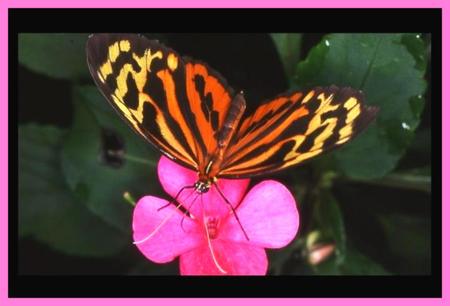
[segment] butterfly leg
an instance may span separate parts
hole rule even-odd
[[[216,182],[213,182],[220,195],[225,201],[229,206],[241,229],[244,234],[245,238],[249,241],[250,240],[245,230],[242,225],[238,216],[235,209],[228,199],[224,195]]]
[[[174,198],[172,198],[172,200],[165,205],[157,209],[159,210],[156,211],[159,211],[171,205],[172,204],[174,204],[177,200],[182,191],[184,191],[186,189],[190,189],[195,187],[195,185],[188,185],[183,187],[178,191],[178,192]]]

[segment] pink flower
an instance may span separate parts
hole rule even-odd
[[[135,208],[133,218],[133,238],[140,251],[150,260],[157,263],[167,263],[180,256],[180,274],[185,275],[263,275],[267,273],[268,261],[264,248],[282,248],[291,242],[299,229],[299,216],[294,197],[284,185],[270,179],[256,185],[245,195],[250,179],[235,180],[219,179],[218,184],[223,193],[236,209],[237,215],[249,239],[244,234],[229,206],[222,198],[213,185],[206,194],[199,194],[192,189],[186,189],[178,196],[178,202],[191,213],[185,214],[173,204],[161,209],[169,201],[153,196],[146,196],[140,199]],[[196,182],[198,174],[162,157],[158,165],[158,175],[163,188],[171,197],[175,197],[181,188]]]

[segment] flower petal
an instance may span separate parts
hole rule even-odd
[[[202,216],[202,204],[208,216],[213,216],[220,217],[229,214],[230,210],[229,206],[223,199],[218,192],[214,184],[207,193],[200,194],[196,192],[192,188],[183,190],[178,197],[178,201],[196,217],[199,218]],[[178,164],[163,156],[158,163],[158,174],[162,187],[173,199],[183,187],[192,186],[197,182],[198,176],[196,172],[179,165]],[[221,191],[234,206],[238,205],[244,195],[250,181],[249,179],[219,179],[217,183]]]
[[[202,233],[198,224],[185,215],[172,204],[158,211],[158,209],[166,205],[168,201],[152,196],[145,196],[139,200],[134,210],[133,219],[133,238],[139,250],[149,259],[157,263],[163,263],[172,261],[175,257],[196,247],[202,242]],[[184,216],[183,227],[180,222]],[[146,239],[150,234],[150,238]],[[160,228],[155,231],[159,226]]]
[[[248,243],[266,248],[280,248],[285,246],[293,240],[298,232],[300,219],[295,200],[293,196],[287,188],[281,183],[271,180],[266,180],[253,187],[244,198],[241,205],[237,210],[237,214],[245,231],[251,241],[247,240],[233,215],[229,216],[220,230],[219,238]]]
[[[184,167],[178,164],[164,156],[162,156],[159,161],[157,166],[158,176],[161,184],[164,189],[173,199],[179,191],[184,187],[189,186],[193,186],[198,179],[198,176],[196,172],[190,169]],[[189,191],[192,192],[192,189]]]
[[[265,275],[267,272],[268,264],[267,255],[263,248],[252,246],[248,244],[243,244],[225,241],[217,239],[212,241],[213,250],[217,261],[221,268],[225,270],[226,274],[222,273],[215,264],[209,248],[207,244],[195,249],[180,256],[180,275]]]
[[[200,205],[195,205],[191,211],[197,217],[201,212],[201,208],[203,207],[205,214],[210,217],[224,218],[228,216],[232,211],[229,204],[224,199],[221,195],[216,186],[213,185],[207,193],[201,195],[202,197]],[[241,180],[233,179],[219,179],[217,182],[219,189],[233,207],[237,207],[245,194],[247,188],[250,181],[249,179],[239,179]]]

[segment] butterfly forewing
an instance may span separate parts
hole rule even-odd
[[[334,86],[327,88],[316,88],[304,94],[300,92],[280,96],[261,105],[254,113],[243,120],[238,132],[232,141],[223,161],[223,167],[220,175],[224,177],[249,177],[278,171],[310,159],[324,152],[337,147],[347,142],[353,138],[370,123],[377,113],[377,109],[365,106],[361,92],[348,88],[338,88]]]
[[[94,34],[89,39],[87,45],[88,66],[97,85],[111,104],[133,129],[157,147],[161,152],[184,165],[194,169],[203,168],[207,158],[217,147],[217,134],[220,130],[231,102],[232,93],[222,77],[204,64],[200,62],[181,57],[173,50],[164,46],[156,41],[149,40],[142,36],[131,34]]]

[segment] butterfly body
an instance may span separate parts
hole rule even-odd
[[[212,155],[206,157],[206,167],[199,168],[198,173],[199,177],[198,181],[194,184],[194,188],[197,192],[202,193],[209,191],[211,185],[217,181],[220,174],[221,167],[226,149],[230,142],[234,134],[242,116],[245,110],[246,105],[243,93],[239,93],[233,98],[232,103],[224,122],[223,126],[217,135],[217,147]]]
[[[122,118],[141,136],[154,145],[165,155],[184,166],[197,171],[198,179],[192,187],[199,193],[207,192],[219,178],[245,178],[272,173],[299,164],[324,152],[338,147],[351,140],[375,118],[378,108],[364,105],[362,93],[351,88],[317,87],[305,92],[285,93],[263,103],[252,114],[245,114],[246,104],[243,92],[235,94],[221,75],[202,62],[178,55],[175,51],[159,43],[134,34],[93,34],[87,42],[87,56],[89,69],[99,89]]]

